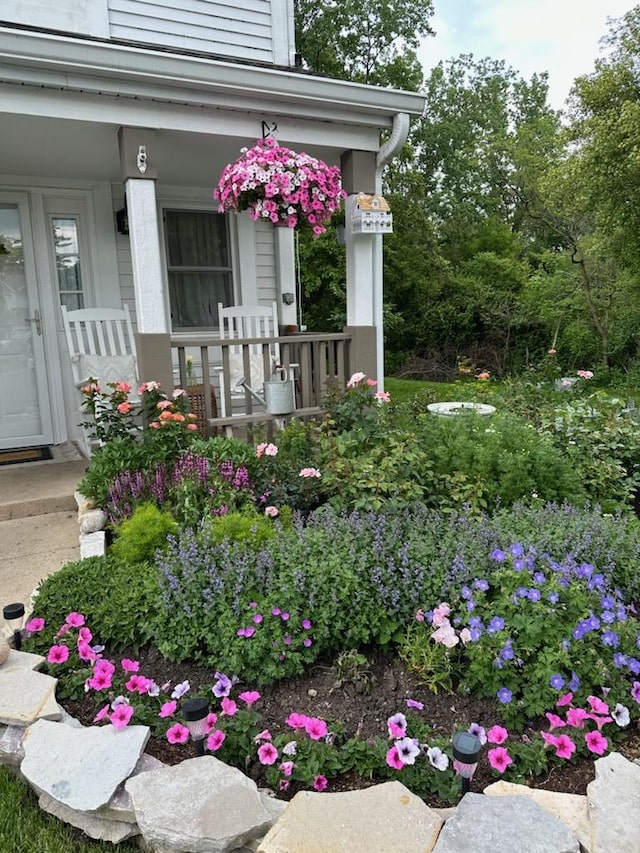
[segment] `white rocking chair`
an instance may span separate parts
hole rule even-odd
[[[128,306],[124,305],[122,309],[102,308],[81,309],[70,311],[63,305],[61,309],[64,329],[69,353],[74,384],[79,389],[86,384],[89,378],[96,379],[103,388],[111,382],[127,382],[131,387],[130,400],[135,404],[138,400],[137,393],[138,383],[136,346]],[[91,456],[92,444],[85,433],[82,440],[83,449],[87,456]]]
[[[248,345],[250,369],[250,378],[245,375],[243,345],[229,347],[229,373],[228,384],[222,367],[217,368],[220,374],[220,417],[227,417],[226,400],[226,390],[228,386],[232,402],[245,399],[245,391],[240,383],[244,378],[248,385],[256,391],[261,392],[265,379],[269,379],[279,361],[279,346],[275,342],[270,348],[269,356],[271,363],[267,377],[265,373],[263,347],[260,343]],[[221,339],[264,338],[274,338],[278,336],[277,303],[273,302],[268,306],[257,305],[224,307],[222,303],[218,303],[218,311],[220,335]]]

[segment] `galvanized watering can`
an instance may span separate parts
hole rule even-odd
[[[236,387],[246,389],[261,405],[265,406],[267,413],[275,415],[283,415],[292,413],[295,409],[294,382],[289,376],[289,369],[284,367],[276,367],[273,372],[272,379],[264,382],[262,396],[248,385],[244,377],[239,380]]]

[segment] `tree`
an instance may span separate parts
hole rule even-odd
[[[305,66],[314,72],[339,79],[416,91],[421,87],[423,75],[416,53],[420,38],[433,33],[428,24],[433,12],[432,0],[295,0],[296,45]]]

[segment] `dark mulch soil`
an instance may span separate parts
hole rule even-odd
[[[502,723],[496,701],[442,692],[435,695],[426,688],[394,657],[374,651],[367,654],[369,665],[366,675],[371,685],[369,691],[353,683],[340,683],[335,666],[330,661],[320,662],[298,678],[283,680],[261,689],[261,700],[255,707],[264,716],[264,727],[274,732],[284,728],[284,720],[293,710],[345,724],[348,736],[360,728],[363,736],[386,736],[386,719],[400,711],[405,712],[407,697],[424,702],[423,714],[432,726],[435,735],[449,736],[475,722],[487,728]],[[214,668],[166,661],[153,647],[136,654],[108,655],[113,661],[125,656],[136,657],[140,662],[140,672],[161,684],[171,681],[174,685],[187,679],[193,689],[214,684]],[[594,760],[584,759],[551,768],[550,772],[527,781],[532,787],[585,795],[587,785],[594,777]],[[171,745],[165,740],[150,739],[146,751],[167,764],[174,764],[193,756],[192,745]],[[64,703],[67,710],[86,725],[90,725],[96,710],[95,697],[88,697],[80,702],[68,701]],[[640,757],[640,727],[636,722],[619,751],[630,759]],[[349,790],[375,784],[376,780],[350,776],[331,780],[330,790]],[[479,791],[498,778],[486,761],[481,761],[472,786]],[[260,782],[260,765],[256,763],[251,774]],[[292,786],[288,793],[277,795],[289,799],[297,791]],[[254,689],[255,685],[242,685],[242,689]],[[448,805],[434,801],[430,805]]]

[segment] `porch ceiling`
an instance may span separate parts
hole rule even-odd
[[[0,175],[28,177],[43,179],[120,182],[121,178],[117,136],[118,125],[86,121],[24,115],[8,115],[0,113],[2,128],[2,155],[0,159]],[[179,187],[213,187],[222,166],[238,157],[240,146],[253,143],[256,138],[221,136],[172,130],[157,130],[152,156],[159,183]],[[340,150],[319,146],[307,146],[308,151],[330,163],[339,162]],[[256,136],[261,135],[256,121]]]

